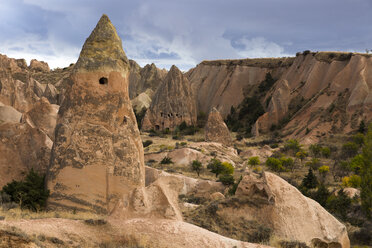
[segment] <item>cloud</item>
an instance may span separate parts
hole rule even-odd
[[[284,48],[273,42],[268,41],[264,38],[262,37],[258,37],[252,38],[250,39],[246,37],[242,37],[232,43],[232,46],[237,48],[237,49],[242,57],[256,58],[265,57],[283,57],[290,56],[290,54],[284,53]]]
[[[47,61],[51,67],[64,67],[76,61],[80,50],[102,13],[108,14],[123,40],[123,47],[128,57],[135,60],[141,65],[154,62],[160,67],[169,68],[173,63],[185,71],[203,60],[224,59],[232,59],[250,57],[270,57],[294,55],[298,51],[309,50],[342,50],[363,51],[372,44],[372,20],[370,0],[317,0],[309,1],[287,0],[265,0],[257,1],[235,0],[228,1],[216,0],[161,0],[157,1],[147,0],[63,0],[0,0],[0,52],[15,57],[33,57]]]

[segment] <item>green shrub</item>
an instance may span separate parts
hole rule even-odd
[[[167,156],[166,156],[161,160],[160,164],[172,164],[173,162],[171,158]]]
[[[269,157],[266,161],[266,165],[272,170],[277,172],[281,172],[286,170],[285,169],[282,165],[281,161],[278,159],[273,157]]]
[[[239,180],[236,181],[228,191],[229,194],[231,195],[235,195],[237,188],[239,184],[243,178],[242,175],[241,175],[239,179]]]
[[[229,186],[234,184],[235,181],[233,176],[230,174],[222,174],[219,176],[219,180],[218,181],[225,185]]]
[[[219,160],[215,158],[214,158],[212,159],[211,159],[207,166],[207,170],[208,169],[218,177],[218,175],[223,174],[233,174],[234,170],[234,168],[231,164],[227,162],[223,162],[223,163]]]
[[[318,202],[318,203],[324,207],[326,207],[328,198],[330,195],[330,193],[325,185],[321,184],[316,191],[312,194],[311,193],[311,198]]]
[[[297,140],[295,139],[291,139],[287,141],[284,146],[284,151],[290,151],[294,154],[295,154],[300,151],[301,146]]]
[[[321,153],[324,158],[329,158],[331,154],[331,151],[329,147],[322,147],[321,149]]]
[[[280,158],[280,161],[283,167],[286,169],[293,171],[295,166],[294,161],[292,158],[288,157],[288,158],[283,156],[283,157]]]
[[[351,199],[344,193],[343,189],[340,189],[337,194],[337,196],[330,196],[327,200],[327,209],[334,214],[335,214],[340,217],[344,220],[346,220],[347,215],[347,211],[348,211],[351,205]]]
[[[202,163],[198,160],[193,160],[191,164],[191,166],[192,170],[196,172],[198,176],[199,176],[202,169]]]
[[[359,148],[359,147],[356,143],[352,142],[346,142],[342,147],[342,153],[344,158],[350,158],[356,156],[358,152]]]
[[[315,158],[319,157],[320,153],[321,153],[321,149],[322,147],[318,144],[313,144],[309,146],[309,149],[312,154]]]
[[[254,167],[255,166],[260,164],[260,161],[258,156],[256,156],[249,158],[248,163],[248,164]]]
[[[41,176],[35,172],[31,169],[24,180],[20,181],[16,181],[14,180],[6,185],[2,188],[2,192],[10,196],[10,200],[18,204],[22,208],[31,209],[29,210],[36,211],[43,210],[46,205],[46,201],[49,195],[49,190],[45,190],[44,180],[45,182],[45,176]]]

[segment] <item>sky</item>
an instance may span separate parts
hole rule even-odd
[[[123,47],[128,57],[143,66],[149,63],[154,63],[161,68],[169,68],[174,64],[183,70],[188,70],[204,60],[294,56],[296,52],[307,50],[316,51],[335,51],[364,52],[372,49],[372,0],[221,0],[0,0],[0,53],[15,58],[25,58],[28,62],[33,58],[48,62],[51,68],[64,67],[76,62],[83,44],[103,13],[107,14],[116,28],[123,42]]]

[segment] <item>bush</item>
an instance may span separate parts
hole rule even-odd
[[[151,145],[153,142],[152,140],[147,140],[143,142],[143,147],[147,147]]]
[[[314,157],[311,161],[306,163],[305,165],[308,166],[314,170],[318,170],[318,169],[321,165],[321,163],[319,159],[315,158]]]
[[[344,193],[343,189],[340,189],[337,194],[337,196],[331,196],[327,201],[327,208],[334,214],[335,214],[340,217],[344,220],[346,220],[347,212],[351,205],[351,199]]]
[[[260,164],[260,161],[258,156],[256,156],[249,158],[248,163],[248,164],[254,167],[255,166]]]
[[[219,180],[218,181],[225,185],[229,186],[234,184],[234,180],[235,182],[234,177],[230,174],[223,174],[219,176]]]
[[[310,145],[309,149],[313,156],[314,157],[316,158],[319,157],[319,156],[321,152],[321,148],[323,148],[319,145],[317,144],[313,144],[311,145]]]
[[[202,169],[202,163],[198,160],[193,160],[191,166],[192,170],[196,172],[198,176],[199,176]]]
[[[295,139],[291,139],[289,140],[288,140],[284,146],[284,151],[292,151],[293,154],[295,154],[300,151],[301,146],[297,140]]]
[[[324,207],[326,207],[328,198],[330,195],[330,193],[326,187],[322,184],[318,187],[318,188],[311,196],[311,198],[318,202],[318,203]]]
[[[16,181],[14,180],[6,185],[2,189],[2,193],[9,195],[11,201],[17,203],[22,208],[31,209],[29,210],[36,211],[43,210],[46,205],[46,201],[49,195],[49,190],[46,190],[44,186],[45,176],[41,176],[36,173],[32,168],[23,181]]]
[[[280,158],[280,161],[283,167],[286,169],[293,171],[294,169],[295,164],[294,163],[293,159],[289,157],[288,158],[283,156],[284,157]]]
[[[321,149],[321,153],[324,158],[329,158],[331,154],[331,151],[329,147],[322,147]]]
[[[239,184],[243,178],[242,175],[241,175],[239,179],[239,180],[236,181],[229,190],[228,193],[231,195],[235,195],[237,188]]]
[[[352,175],[348,177],[343,177],[342,180],[342,185],[346,187],[350,187],[359,188],[361,184],[361,177],[357,175]]]
[[[346,142],[342,147],[342,153],[345,159],[346,158],[350,158],[356,156],[358,152],[359,148],[359,147],[356,143],[352,142]]]
[[[220,160],[213,158],[215,159],[211,159],[211,160],[207,166],[208,169],[218,177],[218,175],[223,174],[233,174],[234,170],[234,168],[231,164],[227,162],[223,162],[223,164]]]
[[[272,170],[278,172],[280,172],[285,171],[284,167],[282,165],[281,161],[278,159],[273,157],[269,157],[266,161],[266,165]]]
[[[161,160],[160,164],[172,164],[173,162],[171,158],[167,156],[166,156]]]

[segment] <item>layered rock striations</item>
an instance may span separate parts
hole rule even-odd
[[[213,108],[211,112],[209,113],[208,120],[205,127],[205,140],[211,142],[216,142],[221,143],[227,145],[231,145],[232,143],[232,139],[228,128],[219,112],[216,108]]]
[[[54,146],[52,151],[51,162],[47,177],[47,184],[51,193],[48,203],[49,208],[56,208],[60,207],[87,210],[105,213],[109,213],[120,199],[124,199],[124,204],[128,204],[129,194],[135,187],[145,187],[143,149],[137,125],[128,94],[128,84],[129,62],[123,50],[121,41],[108,17],[104,14],[85,43],[72,73],[68,87],[58,114]]]
[[[193,97],[189,80],[182,73],[176,66],[172,66],[163,82],[156,91],[150,106],[145,115],[142,125],[142,130],[148,130],[153,129],[157,130],[172,129],[184,122],[188,125],[196,125],[197,113],[195,101]]]

